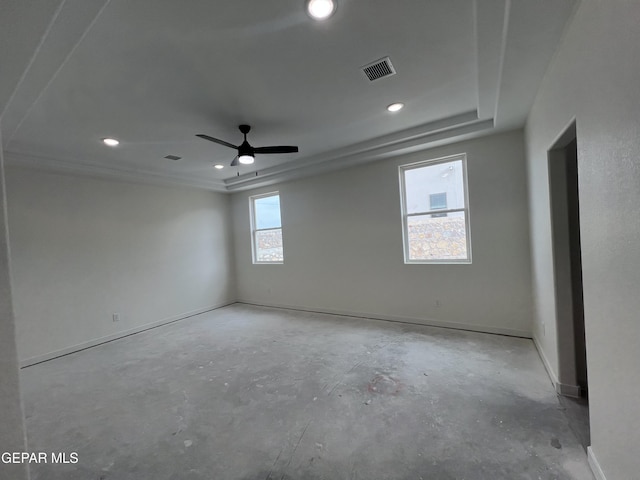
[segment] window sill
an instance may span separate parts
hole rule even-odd
[[[430,261],[424,260],[419,260],[409,261],[405,260],[404,263],[406,265],[461,265],[468,265],[472,264],[472,260],[428,260]]]

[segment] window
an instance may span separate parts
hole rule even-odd
[[[283,250],[280,205],[280,199],[278,191],[266,194],[250,197],[251,215],[252,242],[253,258],[253,263],[284,263]]]
[[[457,156],[400,166],[400,177],[402,204],[405,263],[471,263],[471,254],[469,228],[469,214],[467,200],[466,155]]]

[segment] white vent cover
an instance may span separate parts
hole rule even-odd
[[[393,66],[389,57],[385,57],[362,67],[361,68],[367,78],[371,81],[375,81],[386,77],[391,76],[396,74],[395,68]]]

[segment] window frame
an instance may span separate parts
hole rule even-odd
[[[280,230],[282,236],[282,218],[281,203],[280,206],[280,227],[276,228],[265,228],[259,229],[257,228],[256,215],[255,201],[259,199],[275,196],[281,197],[279,191],[270,192],[256,195],[249,196],[250,216],[251,242],[252,252],[252,264],[273,265],[284,264],[284,241],[283,239],[282,252],[283,261],[259,261],[257,257],[257,232]]]
[[[403,249],[404,264],[472,264],[472,259],[469,196],[468,190],[467,159],[466,153],[461,153],[453,155],[415,162],[398,166],[400,186],[401,213],[402,223]],[[465,201],[464,208],[444,209],[431,210],[415,213],[408,214],[406,202],[407,200],[405,178],[405,171],[428,166],[448,163],[455,161],[462,161],[463,187]],[[441,214],[458,213],[463,211],[465,220],[465,231],[467,254],[467,259],[427,259],[411,260],[409,256],[408,218],[414,216],[421,216],[434,214],[440,216],[444,216]]]

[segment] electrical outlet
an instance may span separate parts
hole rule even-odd
[[[113,313],[112,318],[113,322],[118,322],[120,319],[120,314],[118,313]]]

